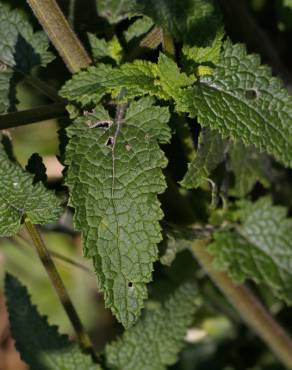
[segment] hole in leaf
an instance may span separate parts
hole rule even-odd
[[[112,121],[106,120],[104,121],[100,121],[94,122],[89,125],[90,128],[106,128],[106,129],[110,127],[113,123]]]
[[[105,144],[107,147],[113,147],[114,143],[114,138],[113,137],[109,137]]]
[[[246,90],[245,93],[245,97],[249,100],[255,100],[257,97],[257,91],[252,89],[248,90]]]
[[[131,282],[129,282],[128,285],[129,288],[133,287],[133,283]]]

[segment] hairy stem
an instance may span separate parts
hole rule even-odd
[[[35,226],[27,216],[25,216],[24,222],[27,230],[35,246],[36,250],[43,265],[46,270],[58,296],[60,301],[63,306],[66,313],[75,331],[79,341],[81,347],[84,351],[89,352],[95,359],[96,357],[92,343],[83,326],[75,308],[72,302],[61,278],[49,253],[39,232]]]
[[[0,130],[8,129],[33,123],[55,118],[59,118],[67,115],[65,107],[65,103],[55,103],[49,104],[39,106],[31,109],[9,113],[0,116]]]
[[[75,34],[72,30],[68,22],[57,4],[55,0],[27,0],[27,1],[53,44],[57,50],[71,73],[76,73],[82,68],[84,68],[90,64],[91,60],[84,48]]]
[[[199,243],[197,242],[193,244],[192,249],[193,254],[214,282],[225,295],[236,309],[248,326],[254,330],[262,339],[274,353],[278,358],[288,369],[292,369],[292,341],[288,334],[284,330],[275,320],[254,294],[244,285],[235,285],[226,273],[217,271],[213,266],[213,258],[206,249],[208,241],[206,241]]]

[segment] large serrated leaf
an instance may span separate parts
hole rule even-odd
[[[101,64],[95,67],[89,67],[88,69],[77,74],[62,87],[61,92],[62,96],[72,101],[75,101],[85,105],[89,103],[98,103],[106,93],[112,93],[116,94],[122,88],[124,88],[126,98],[135,97],[147,94],[164,97],[168,97],[162,90],[158,83],[154,83],[157,76],[157,68],[156,64],[146,61],[137,60],[132,63],[127,63],[118,68],[113,68],[109,65]]]
[[[264,197],[254,203],[241,201],[242,206],[240,212],[241,225],[237,227],[236,231],[227,231],[217,232],[214,236],[215,240],[209,247],[210,252],[215,256],[215,265],[219,268],[228,271],[234,280],[241,282],[247,279],[252,279],[259,283],[265,284],[271,288],[275,294],[289,303],[292,304],[292,273],[291,269],[292,253],[292,219],[287,217],[287,211],[284,207],[274,206],[269,198]]]
[[[146,311],[145,316],[135,326],[124,333],[122,337],[115,342],[110,344],[106,347],[106,356],[107,362],[112,370],[165,370],[168,365],[174,364],[177,359],[177,355],[183,346],[183,339],[186,333],[188,327],[191,323],[198,304],[196,288],[187,282],[179,288],[162,306],[155,309]]]
[[[60,335],[56,326],[50,326],[47,321],[46,317],[40,315],[35,307],[31,303],[30,298],[25,287],[15,278],[11,275],[7,274],[5,280],[5,290],[7,302],[7,307],[9,315],[11,332],[16,342],[16,346],[21,355],[22,359],[29,365],[31,370],[101,370],[100,366],[93,363],[89,355],[83,354],[78,346],[70,341],[65,335]]]
[[[241,140],[247,145],[253,145],[259,149],[272,155],[285,165],[292,166],[292,99],[279,80],[271,75],[271,71],[269,67],[261,65],[259,56],[253,54],[248,55],[243,44],[232,45],[230,41],[226,41],[220,61],[212,76],[204,76],[192,87],[180,91],[180,96],[177,100],[177,108],[182,111],[189,112],[191,117],[197,116],[200,123],[204,126],[208,126],[219,131],[223,136],[233,136]]]
[[[0,114],[11,108],[15,102],[11,101],[11,97],[15,98],[15,87],[16,73],[20,72],[24,74],[29,73],[32,67],[41,65],[44,66],[53,59],[53,55],[47,51],[49,45],[46,35],[42,32],[33,32],[33,28],[23,14],[18,10],[12,10],[6,5],[0,2]]]
[[[58,200],[53,192],[46,189],[43,184],[37,183],[33,185],[34,177],[26,172],[16,163],[10,160],[7,155],[3,146],[0,141],[0,176],[1,180],[0,193],[0,236],[9,236],[17,233],[20,227],[23,216],[26,214],[33,223],[40,224],[48,223],[57,221],[60,217],[61,211]]]
[[[162,212],[156,195],[163,192],[166,186],[161,169],[168,163],[157,142],[167,142],[170,138],[170,132],[167,123],[169,119],[168,109],[154,106],[152,98],[145,98],[131,104],[127,111],[126,115],[122,121],[111,124],[111,119],[106,112],[99,109],[90,116],[79,118],[67,131],[70,138],[66,151],[66,163],[69,167],[67,181],[70,191],[70,204],[76,209],[75,220],[75,227],[83,232],[84,252],[86,256],[92,257],[98,278],[99,287],[104,292],[106,305],[110,307],[119,320],[127,327],[135,322],[143,305],[143,302],[147,295],[146,283],[150,281],[153,263],[157,258],[157,244],[161,239],[159,221],[162,217]]]

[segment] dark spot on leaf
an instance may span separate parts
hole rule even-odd
[[[129,288],[133,287],[133,283],[131,282],[129,282],[128,285]]]
[[[257,91],[252,89],[248,90],[246,90],[245,93],[245,97],[249,100],[255,100],[257,97]]]
[[[105,145],[108,147],[113,147],[114,143],[114,138],[113,137],[109,137]]]

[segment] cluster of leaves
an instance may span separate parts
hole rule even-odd
[[[74,207],[74,228],[82,233],[84,257],[92,259],[97,277],[98,288],[104,295],[105,303],[126,329],[125,334],[105,348],[105,368],[129,370],[162,370],[175,362],[183,344],[183,339],[196,311],[197,291],[193,283],[184,283],[163,303],[140,314],[148,294],[147,284],[152,280],[153,266],[159,259],[158,245],[163,239],[160,221],[164,218],[158,197],[167,187],[163,170],[169,162],[159,145],[170,143],[173,134],[168,123],[184,121],[190,149],[194,152],[192,127],[200,127],[196,154],[191,153],[187,171],[178,184],[185,189],[205,188],[210,182],[214,197],[226,203],[231,199],[236,199],[233,205],[222,212],[211,212],[209,222],[216,224],[208,250],[213,255],[216,267],[227,272],[237,283],[249,279],[271,288],[275,295],[288,303],[292,303],[290,261],[292,257],[291,222],[284,207],[274,206],[270,198],[263,197],[253,203],[243,199],[259,183],[268,188],[273,180],[272,159],[284,166],[292,167],[292,99],[278,78],[272,76],[270,68],[261,64],[259,56],[247,53],[244,44],[234,44],[225,36],[220,10],[212,0],[166,1],[126,1],[104,0],[98,2],[98,11],[111,25],[126,19],[134,19],[121,38],[116,35],[108,41],[89,33],[89,42],[95,64],[74,75],[59,92],[69,103],[68,108],[73,122],[65,129],[68,141],[65,149],[66,183],[69,190],[69,206]],[[50,326],[31,304],[25,288],[12,276],[6,276],[7,305],[11,321],[11,329],[22,357],[34,369],[101,369],[92,360]],[[34,224],[45,224],[58,221],[62,211],[57,197],[18,165],[7,147],[10,143],[3,134],[0,150],[1,199],[0,212],[0,236],[11,236],[18,232],[24,217],[28,217]],[[28,21],[18,12],[0,3],[0,113],[12,110],[16,100],[10,98],[20,75],[29,74],[34,66],[44,66],[53,59],[44,32],[34,32]],[[183,46],[178,50],[178,64],[165,47],[150,60],[127,60],[127,46],[135,43],[154,27],[161,27],[161,35],[169,34]],[[160,262],[170,265],[177,253],[190,247],[194,239],[210,239],[212,233],[202,231],[185,236],[175,231],[169,234],[166,251]],[[30,331],[36,333],[28,339],[24,334]],[[225,179],[232,178],[232,185],[226,186]],[[218,177],[216,170],[221,167],[223,175]],[[181,127],[173,128],[180,137]]]

